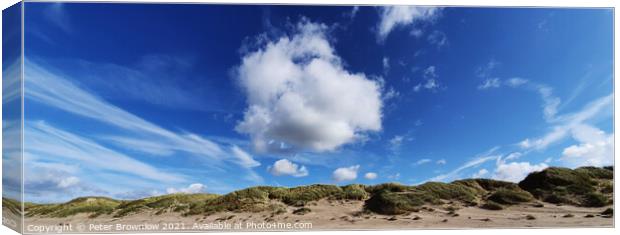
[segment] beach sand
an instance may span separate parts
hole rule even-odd
[[[302,215],[293,213],[298,207],[286,206],[287,211],[279,214],[264,212],[244,212],[240,213],[224,212],[207,215],[183,216],[179,213],[169,212],[156,215],[156,211],[145,211],[120,218],[114,218],[110,215],[103,215],[96,218],[90,218],[85,213],[65,218],[52,218],[36,217],[26,218],[25,233],[45,233],[42,228],[62,227],[64,233],[78,233],[159,232],[258,231],[296,231],[319,230],[393,230],[416,229],[473,229],[496,228],[563,228],[586,227],[613,227],[613,218],[605,218],[599,214],[608,207],[590,208],[542,203],[543,207],[536,207],[532,204],[523,204],[511,206],[501,210],[487,210],[476,207],[468,207],[460,205],[452,205],[456,210],[451,214],[446,206],[428,206],[419,211],[401,215],[383,215],[371,213],[363,213],[363,201],[354,201],[320,200],[306,205],[311,211]],[[534,218],[528,219],[528,214]]]

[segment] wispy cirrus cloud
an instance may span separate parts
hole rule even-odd
[[[12,62],[5,62],[6,64],[10,63],[7,68],[3,68],[2,75],[3,79],[2,80],[2,100],[3,104],[7,104],[20,98],[22,89],[21,88],[21,60],[16,60]]]
[[[543,116],[545,120],[549,122],[553,120],[558,111],[558,108],[562,100],[554,94],[552,87],[545,84],[539,83],[518,77],[504,79],[494,76],[494,73],[501,64],[502,63],[493,58],[490,61],[479,67],[474,71],[477,77],[484,79],[477,87],[478,90],[489,90],[504,87],[524,89],[538,93],[542,100]]]
[[[24,197],[25,201],[50,203],[51,202],[66,201],[78,196],[89,195],[110,195],[108,191],[104,190],[98,186],[100,183],[94,184],[85,180],[80,168],[78,161],[73,160],[73,163],[63,161],[66,160],[58,158],[51,161],[48,159],[40,161],[39,156],[31,153],[24,153],[24,178],[23,183]],[[134,175],[131,176],[139,179]]]
[[[344,15],[346,17],[352,20],[356,17],[359,11],[359,6],[353,6],[349,12],[345,12]]]
[[[231,147],[231,151],[234,157],[238,159],[237,164],[245,168],[251,168],[256,167],[261,165],[258,161],[254,160],[252,156],[248,153],[243,150],[239,147],[235,145]]]
[[[523,161],[517,162],[516,160],[534,151],[542,151],[548,148],[552,145],[558,144],[567,139],[571,138],[578,143],[563,148],[562,155],[557,161],[569,167],[590,166],[605,166],[613,164],[613,134],[608,134],[592,125],[592,120],[611,116],[611,105],[613,94],[610,95],[599,98],[584,106],[581,110],[571,113],[558,116],[553,115],[548,119],[549,125],[549,131],[542,136],[534,138],[528,138],[518,143],[520,150],[503,155],[498,157],[495,170],[492,176],[495,179],[517,182],[523,179],[531,172],[541,170],[549,166],[550,158],[534,163]]]
[[[64,32],[67,33],[72,33],[73,29],[71,21],[64,7],[64,3],[58,3],[49,4],[43,13],[46,19],[47,19]]]
[[[428,181],[447,181],[456,179],[461,177],[462,172],[469,169],[480,166],[485,163],[490,161],[500,159],[501,155],[494,154],[497,149],[498,148],[494,148],[484,153],[479,155],[472,159],[466,162],[457,168],[447,173],[438,175],[429,179]]]
[[[573,113],[563,115],[558,117],[554,120],[549,128],[551,130],[539,137],[525,139],[518,144],[525,149],[532,149],[541,150],[546,148],[550,145],[558,142],[570,136],[571,132],[574,132],[578,128],[584,125],[588,125],[587,122],[602,115],[610,115],[612,106],[611,105],[613,101],[613,93],[593,101],[588,104],[581,110]]]
[[[138,58],[134,63],[121,64],[102,62],[94,62],[83,60],[62,60],[58,62],[72,67],[71,71],[76,71],[83,77],[81,81],[89,87],[95,88],[101,97],[114,101],[120,97],[124,100],[129,100],[162,107],[173,110],[195,111],[217,113],[229,113],[231,97],[224,98],[221,90],[214,87],[226,85],[218,83],[218,79],[207,78],[204,76],[216,76],[214,75],[201,75],[205,72],[195,72],[201,68],[196,63],[196,57],[184,55],[148,54]]]
[[[27,60],[25,74],[26,101],[40,103],[47,108],[61,110],[78,118],[84,118],[106,126],[110,130],[103,132],[95,131],[91,129],[79,131],[80,128],[67,128],[59,123],[31,120],[26,121],[27,145],[27,152],[32,156],[33,162],[56,161],[63,163],[71,161],[79,163],[80,169],[89,169],[87,176],[96,178],[105,172],[115,172],[119,175],[136,176],[149,182],[159,182],[163,185],[172,186],[181,183],[186,183],[194,177],[175,173],[174,168],[163,168],[145,163],[136,159],[136,155],[141,157],[160,156],[183,156],[209,162],[205,167],[216,170],[241,168],[241,172],[245,172],[246,177],[240,179],[255,182],[261,182],[263,178],[251,169],[261,164],[239,146],[216,142],[191,132],[169,130],[135,115],[110,103],[102,98],[80,87],[73,79]],[[85,182],[89,180],[68,180],[58,185],[69,186],[71,182]],[[121,191],[106,195],[122,195]],[[157,186],[149,185],[150,191]],[[144,184],[136,184],[137,188]]]
[[[134,149],[133,144],[145,144],[147,140],[152,141],[162,146],[167,146],[174,151],[184,151],[214,159],[223,159],[227,153],[217,144],[192,133],[176,133],[163,128],[111,104],[53,73],[30,61],[26,61],[25,79],[26,95],[27,99],[42,103],[68,112],[129,131],[134,134],[133,141],[127,138],[109,138],[113,140],[120,140],[119,144]]]
[[[551,87],[545,84],[536,83],[524,78],[516,77],[511,78],[507,79],[501,79],[497,77],[485,79],[477,88],[480,90],[486,90],[495,89],[503,87],[513,88],[526,90],[536,92],[540,97],[543,102],[542,103],[543,118],[549,122],[553,120],[558,111],[558,108],[561,102],[560,98],[554,95],[554,89]]]
[[[613,94],[601,97],[588,103],[580,110],[568,114],[558,115],[558,109],[563,101],[553,93],[554,89],[550,86],[519,77],[515,77],[503,80],[499,78],[489,78],[500,63],[491,58],[491,61],[483,66],[479,67],[476,71],[477,76],[487,79],[477,88],[483,90],[504,87],[523,89],[536,92],[542,100],[541,107],[543,118],[548,125],[548,130],[544,135],[532,138],[527,138],[516,144],[521,149],[506,155],[498,155],[496,168],[492,178],[511,181],[517,181],[523,179],[529,172],[540,170],[548,166],[548,160],[535,164],[526,161],[513,162],[533,151],[541,151],[570,138],[578,142],[565,148],[559,161],[566,166],[574,167],[590,165],[597,166],[609,165],[613,163],[613,134],[608,134],[596,127],[591,123],[602,118],[610,117],[613,99]],[[575,93],[568,99],[572,100],[580,90]],[[578,85],[578,90],[582,89],[582,85]]]
[[[25,129],[26,137],[24,138],[25,152],[34,156],[44,156],[47,158],[73,160],[84,164],[84,167],[122,173],[129,174],[148,179],[164,182],[180,182],[184,180],[184,176],[166,172],[134,159],[126,155],[110,149],[103,146],[90,139],[59,129],[42,121],[34,122],[30,121],[25,124]]]

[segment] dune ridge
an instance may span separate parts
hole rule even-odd
[[[353,184],[342,186],[317,184],[290,188],[266,186],[258,186],[244,189],[221,195],[203,193],[199,194],[172,194],[132,200],[119,200],[103,197],[80,197],[64,203],[50,204],[25,203],[25,217],[38,217],[61,218],[82,214],[92,218],[104,215],[120,218],[130,215],[150,211],[157,215],[168,213],[176,213],[183,216],[206,215],[222,212],[248,212],[252,213],[265,212],[277,214],[286,212],[287,207],[303,208],[310,203],[315,203],[320,200],[337,201],[360,201],[363,206],[359,212],[383,215],[397,215],[420,211],[427,206],[452,205],[456,208],[463,207],[477,207],[490,210],[500,210],[515,205],[529,203],[534,205],[541,202],[571,205],[578,207],[603,207],[613,204],[613,167],[582,167],[574,169],[554,167],[550,167],[544,170],[532,173],[519,183],[514,183],[488,179],[466,179],[454,181],[450,183],[430,182],[414,186],[391,183],[372,185]],[[19,202],[3,197],[3,207],[14,213],[20,213]]]

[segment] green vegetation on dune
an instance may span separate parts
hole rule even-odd
[[[486,193],[500,189],[519,189],[519,186],[517,184],[510,182],[496,180],[479,178],[477,179],[467,179],[454,181],[455,184],[460,184],[476,190],[480,194]]]
[[[125,201],[116,207],[116,211],[113,217],[122,217],[131,214],[137,213],[146,210],[153,209],[157,210],[156,214],[173,211],[174,212],[184,212],[188,210],[192,204],[218,197],[218,195],[212,194],[184,194],[181,193],[177,194],[172,194],[152,197],[130,201]]]
[[[250,188],[233,192],[222,196],[207,200],[204,205],[204,213],[209,213],[221,211],[238,211],[257,212],[262,211],[269,208],[269,193],[258,188],[254,187],[255,188]]]
[[[325,185],[315,184],[317,185],[302,186],[289,189],[283,196],[281,199],[286,204],[294,206],[304,206],[307,202],[320,200],[325,198],[334,197],[343,193],[343,188],[333,185]]]
[[[369,194],[366,190],[366,186],[359,184],[352,184],[342,187],[342,192],[338,195],[336,195],[336,199],[361,200],[363,200],[368,198]]]
[[[193,204],[190,208],[188,214],[212,213],[222,211],[249,211],[253,212],[278,209],[278,205],[269,200],[279,201],[284,204],[292,206],[301,207],[305,206],[309,202],[323,199],[344,200],[363,200],[367,198],[368,194],[365,190],[365,185],[354,184],[341,187],[333,185],[326,185],[316,184],[312,185],[302,186],[291,188],[260,186],[237,191],[199,203]]]
[[[450,183],[432,182],[425,183],[417,186],[402,186],[397,184],[383,185],[372,189],[374,193],[372,197],[365,202],[365,209],[380,214],[401,214],[419,210],[421,206],[428,204],[441,204],[446,201],[451,202],[457,201],[467,205],[477,204],[481,200],[492,190],[504,189],[508,192],[516,187],[512,183],[490,180],[474,179],[472,180],[463,180]]]
[[[420,206],[421,206],[434,200],[427,194],[416,192],[392,192],[387,190],[383,190],[377,193],[376,193],[369,199],[365,202],[364,209],[373,212],[380,214],[386,214],[391,215],[402,214],[418,210]]]
[[[529,202],[534,200],[533,196],[528,192],[520,189],[516,189],[500,188],[488,196],[487,200],[501,204],[508,205],[518,204],[520,203]]]
[[[3,196],[2,201],[2,205],[3,209],[5,209],[9,211],[13,214],[17,215],[21,215],[22,213],[21,207],[22,209],[21,203],[20,201],[8,198],[4,198]]]
[[[488,179],[471,179],[459,180],[449,183],[430,182],[416,186],[407,186],[396,184],[385,184],[366,187],[371,196],[366,202],[365,209],[379,214],[399,214],[417,210],[424,204],[436,204],[442,201],[458,201],[468,205],[473,205],[483,201],[482,208],[493,210],[501,210],[506,205],[511,205],[529,202],[539,199],[553,203],[570,203],[578,206],[599,207],[611,204],[610,198],[613,191],[613,168],[582,167],[574,170],[566,168],[549,168],[543,171],[530,174],[525,180],[518,184]]]
[[[505,208],[500,204],[492,201],[488,201],[488,202],[484,204],[479,208],[490,210],[501,210]]]
[[[613,168],[607,167],[603,168],[593,167],[581,167],[574,170],[574,171],[587,175],[592,178],[597,179],[606,179],[610,180],[613,179]]]
[[[518,184],[521,188],[529,192],[537,198],[543,201],[552,203],[569,204],[588,207],[599,207],[607,205],[611,203],[610,199],[613,191],[613,173],[612,168],[583,167],[572,170],[568,168],[551,167],[541,171],[531,173],[522,181]]]
[[[252,187],[222,195],[208,194],[174,194],[124,201],[101,197],[82,197],[60,204],[38,204],[26,203],[26,216],[64,217],[85,213],[92,217],[106,215],[122,217],[145,212],[157,215],[165,213],[178,213],[182,215],[205,215],[221,212],[265,212],[275,214],[280,214],[292,211],[298,214],[304,214],[310,211],[311,202],[322,200],[349,200],[364,201],[365,212],[394,215],[417,211],[424,208],[430,209],[425,205],[448,205],[452,208],[480,205],[483,209],[500,210],[507,206],[540,200],[552,203],[571,204],[579,206],[602,207],[612,203],[613,183],[613,168],[582,167],[574,169],[551,167],[539,172],[530,173],[520,184],[488,179],[470,179],[458,180],[451,183],[429,182],[415,186],[410,186],[394,183],[387,183],[369,186],[358,184],[342,186],[316,184],[290,188],[265,186]],[[13,212],[19,212],[20,204],[14,200],[3,198],[4,207]],[[298,207],[293,210],[287,210],[287,206]]]
[[[433,199],[453,200],[460,201],[468,203],[475,201],[477,199],[476,190],[458,183],[447,183],[433,182],[429,182],[415,187],[415,189],[427,194]]]
[[[121,202],[110,198],[102,197],[81,197],[72,200],[66,203],[58,204],[43,204],[30,207],[27,211],[26,216],[36,216],[61,217],[66,217],[82,213],[87,213],[92,218],[105,214],[111,214]]]
[[[413,187],[414,186],[408,186],[396,183],[385,183],[381,184],[369,186],[364,187],[368,193],[373,194],[386,190],[392,192],[403,192]]]
[[[587,193],[581,197],[581,205],[579,206],[592,207],[602,207],[611,204],[611,196],[607,196],[603,194],[595,192],[591,192]]]

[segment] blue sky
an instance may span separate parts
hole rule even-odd
[[[314,6],[266,6],[26,3],[25,63],[25,121],[26,201],[60,201],[83,195],[104,195],[119,198],[135,198],[173,192],[226,192],[255,185],[293,186],[317,183],[335,184],[397,182],[412,185],[431,180],[448,182],[459,178],[484,177],[517,182],[530,172],[552,166],[613,165],[612,93],[613,74],[612,9],[465,8]]]

